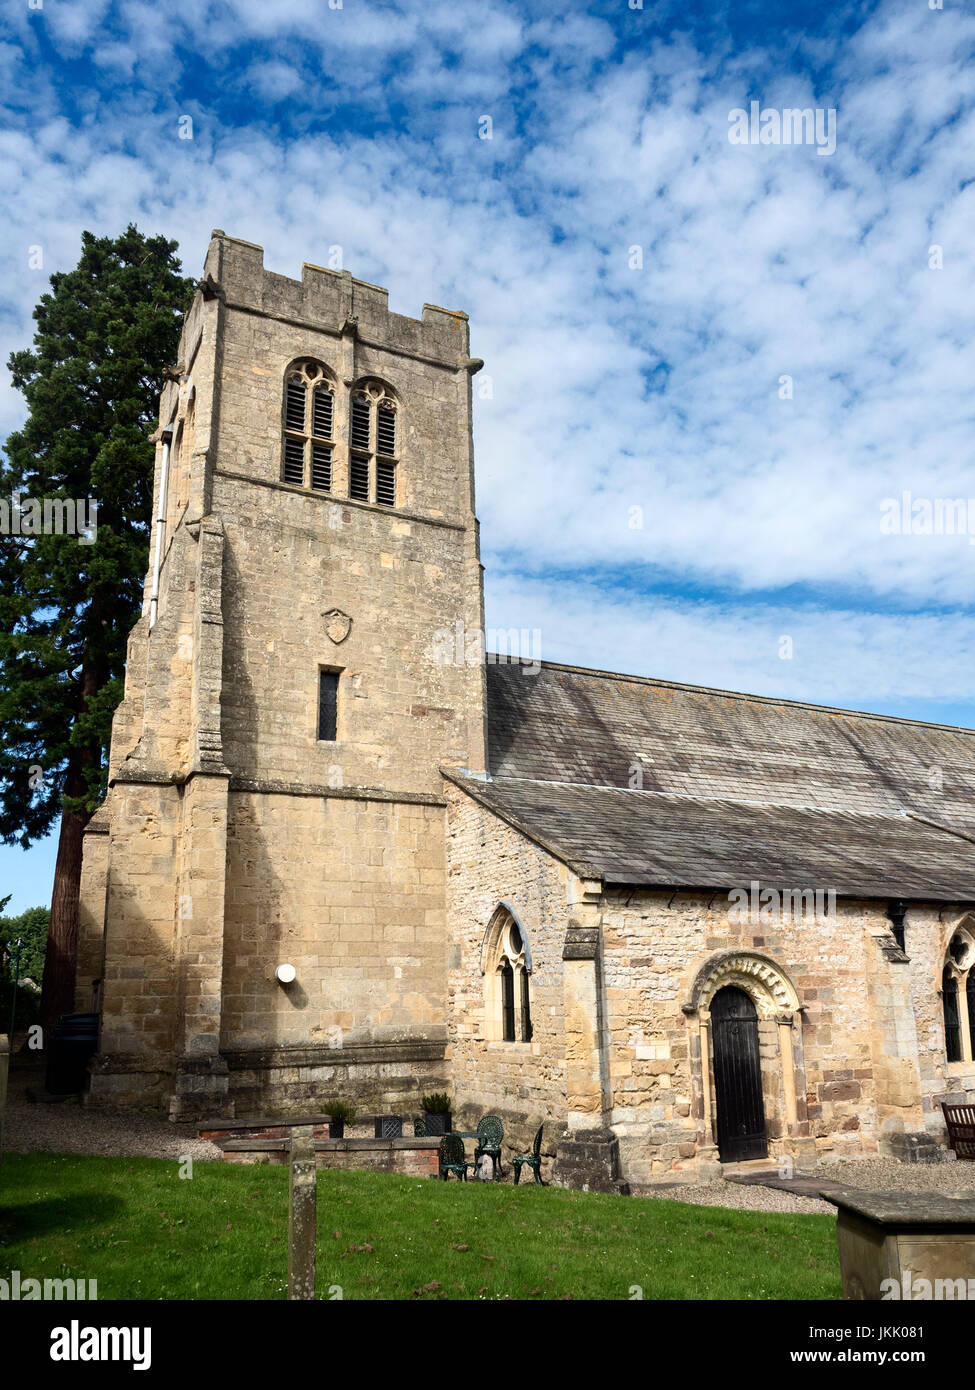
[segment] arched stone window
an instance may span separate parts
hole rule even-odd
[[[398,416],[398,403],[390,388],[378,380],[368,380],[354,385],[351,397],[349,447],[349,497],[390,507],[397,506],[399,493],[398,466],[401,426]]]
[[[292,364],[286,371],[283,410],[281,478],[284,482],[322,492],[332,492],[335,443],[335,384],[321,364],[310,359],[302,359]]]
[[[532,1041],[531,998],[530,978],[532,966],[528,940],[521,922],[508,903],[502,903],[494,913],[486,931],[482,948],[481,968],[485,984],[485,1035],[488,1040],[525,1043]]]
[[[975,1057],[975,921],[970,917],[956,926],[949,940],[943,965],[941,980],[941,989],[946,1058],[947,1062],[972,1062]]]

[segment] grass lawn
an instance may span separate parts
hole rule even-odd
[[[327,1299],[336,1284],[345,1298],[501,1299],[629,1299],[632,1285],[641,1285],[644,1299],[836,1299],[841,1296],[834,1219],[823,1215],[778,1215],[523,1186],[441,1183],[369,1172],[318,1171],[318,1297]],[[22,1278],[96,1278],[100,1299],[270,1299],[286,1297],[288,1177],[287,1168],[195,1162],[192,1180],[180,1179],[177,1163],[158,1160],[42,1154],[6,1154],[0,1172],[0,1278],[19,1268]]]

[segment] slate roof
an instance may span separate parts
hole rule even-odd
[[[634,763],[642,768],[643,790],[866,811],[925,810],[940,820],[975,820],[975,731],[543,663],[537,676],[511,664],[487,667],[491,775],[626,788]],[[941,769],[940,789],[932,769]]]
[[[729,888],[757,880],[764,886],[833,890],[841,896],[975,902],[975,731],[545,663],[535,676],[514,665],[488,667],[489,780],[447,774],[477,799],[585,875],[618,885]],[[638,767],[643,789],[631,786]]]
[[[907,817],[819,810],[512,779],[482,780],[447,774],[476,799],[553,852],[583,876],[600,878],[608,885],[727,889],[757,880],[764,887],[834,891],[837,896],[876,898],[898,897],[951,902],[975,900],[975,842]]]

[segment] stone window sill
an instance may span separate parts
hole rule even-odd
[[[523,1059],[541,1055],[541,1046],[538,1042],[525,1043],[498,1041],[488,1041],[487,1050],[492,1053],[508,1056],[514,1059]]]

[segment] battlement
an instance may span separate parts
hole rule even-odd
[[[420,320],[389,312],[387,290],[355,277],[347,270],[337,271],[304,262],[300,281],[264,269],[263,248],[215,229],[212,233],[204,268],[204,282],[230,306],[277,317],[337,334],[353,333],[366,342],[434,360],[454,369],[469,354],[468,314],[424,303]]]

